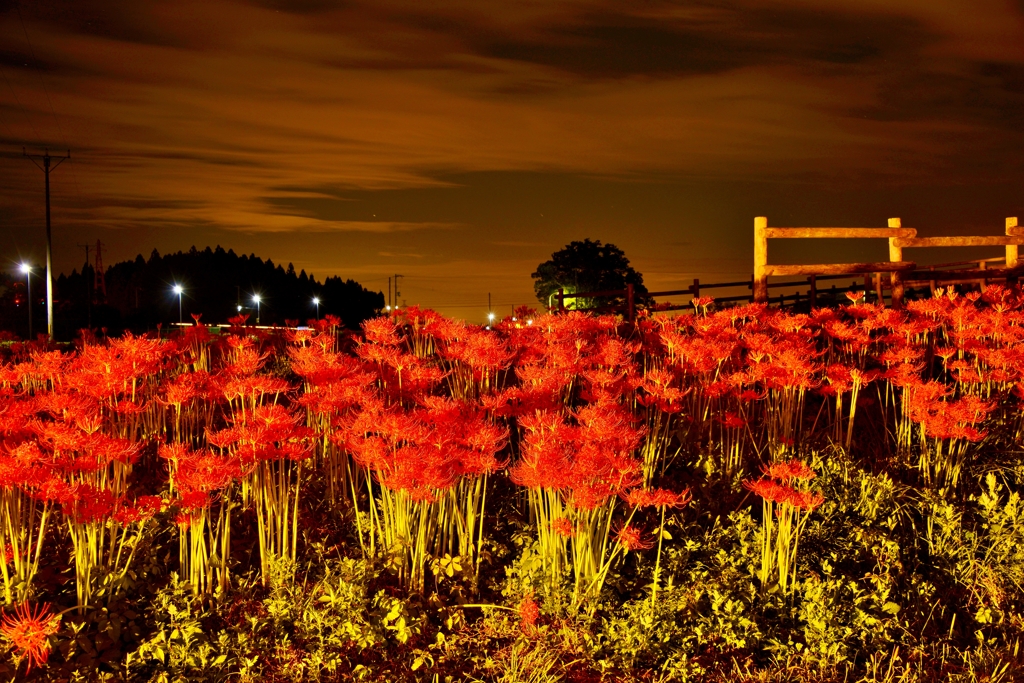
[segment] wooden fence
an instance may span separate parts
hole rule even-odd
[[[937,283],[936,270],[922,273],[915,262],[903,260],[903,248],[1003,246],[1005,250],[1005,264],[1003,268],[987,268],[980,262],[979,267],[942,272],[943,281],[985,281],[999,279],[1014,281],[1019,275],[1018,246],[1024,243],[1024,234],[1018,226],[1016,216],[1005,220],[1005,236],[966,236],[919,238],[915,229],[902,227],[900,218],[889,218],[888,228],[768,228],[767,217],[756,217],[754,227],[754,301],[767,302],[768,276],[777,275],[818,274],[822,275],[841,274],[874,273],[876,280],[876,293],[881,300],[884,286],[888,285],[893,307],[902,307],[906,282],[929,282],[933,288]],[[803,265],[769,265],[768,260],[768,238],[888,238],[889,261],[876,263],[838,263]],[[883,282],[882,273],[890,273],[888,282]]]
[[[907,286],[927,284],[933,290],[941,284],[957,284],[979,282],[983,286],[991,281],[1015,282],[1024,271],[1024,266],[1018,261],[1018,247],[1024,243],[1024,227],[1019,226],[1017,217],[1005,218],[1005,236],[917,237],[916,229],[902,227],[900,218],[890,218],[886,228],[806,227],[768,227],[767,217],[756,217],[754,225],[754,272],[750,280],[702,284],[696,277],[692,285],[684,289],[646,293],[648,298],[687,295],[696,299],[705,290],[747,287],[751,293],[735,296],[715,297],[720,302],[750,301],[768,303],[768,289],[808,286],[806,298],[812,307],[817,301],[820,282],[847,279],[852,275],[864,275],[864,286],[853,283],[850,288],[874,292],[877,301],[883,301],[888,289],[893,307],[901,307]],[[804,239],[808,238],[883,238],[888,240],[889,261],[866,263],[836,263],[781,265],[768,263],[768,239]],[[1006,256],[923,266],[903,259],[903,249],[949,247],[1003,246]],[[633,285],[625,289],[573,293],[567,295],[562,287],[555,296],[557,304],[550,310],[565,311],[565,298],[575,299],[607,297],[624,298],[624,303],[609,306],[578,309],[595,312],[620,312],[630,321],[635,320],[636,298]],[[769,277],[803,275],[806,279],[770,282]],[[691,303],[657,307],[656,311],[690,308]],[[801,296],[798,292],[794,297],[798,303]],[[784,294],[779,303],[786,303]]]

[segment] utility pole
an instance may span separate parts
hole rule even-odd
[[[102,259],[102,242],[97,240],[95,252],[95,265],[94,269],[95,281],[93,292],[97,299],[97,303],[104,303],[106,299],[105,276]]]
[[[92,293],[92,281],[85,278],[85,267],[89,266],[89,256],[91,246],[89,243],[76,245],[85,249],[85,266],[83,269],[83,279],[86,279],[87,311],[87,326],[91,331],[91,310],[93,294]]]
[[[49,173],[66,160],[71,158],[69,149],[67,155],[62,157],[52,157],[48,154],[48,150],[44,150],[44,155],[28,155],[23,147],[23,156],[27,157],[44,172],[45,180],[46,226],[46,286],[47,308],[47,320],[48,336],[51,342],[54,338],[53,323],[53,296],[52,257],[52,245]],[[42,167],[36,162],[37,157],[43,161]],[[51,166],[51,160],[56,160],[56,163]]]
[[[392,279],[389,275],[388,279],[387,300],[387,310],[390,311],[391,309],[391,295]]]
[[[398,308],[399,295],[398,284],[398,279],[405,276],[404,275],[396,274],[392,277],[394,277],[394,304],[395,308]]]

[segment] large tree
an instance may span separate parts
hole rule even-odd
[[[563,288],[566,298],[566,307],[581,309],[624,304],[625,296],[609,296],[581,298],[571,296],[577,292],[623,290],[631,283],[634,287],[635,298],[638,303],[646,299],[647,290],[644,285],[642,275],[633,268],[622,250],[612,244],[602,244],[600,240],[575,241],[553,254],[551,259],[539,265],[533,275],[535,292],[540,302],[545,306],[557,305],[556,296],[558,289]]]

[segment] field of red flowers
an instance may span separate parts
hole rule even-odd
[[[416,308],[366,322],[360,334],[341,333],[331,318],[297,330],[253,330],[242,317],[215,333],[197,322],[175,337],[82,338],[71,350],[48,348],[41,342],[8,346],[0,372],[0,544],[2,548],[4,677],[19,680],[234,681],[366,680],[379,681],[1010,681],[1024,678],[1024,514],[1019,495],[1024,478],[1024,301],[1019,290],[991,287],[982,292],[942,292],[899,311],[859,302],[803,315],[754,304],[717,310],[710,299],[698,299],[692,315],[642,318],[635,324],[577,313],[535,317],[525,310],[487,330]]]

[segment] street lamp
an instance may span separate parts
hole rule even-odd
[[[20,263],[20,271],[26,276],[27,288],[28,321],[28,331],[29,329],[28,339],[31,340],[33,336],[32,306],[31,287],[31,267],[26,263]]]
[[[313,297],[312,301],[313,303],[316,307],[316,319],[319,320],[319,311],[320,299],[317,297]]]
[[[257,322],[256,320],[257,326],[260,322],[260,305],[261,299],[259,295],[253,295],[253,301],[257,306]]]
[[[178,296],[179,302],[179,325],[182,324],[182,301],[183,287],[176,284],[173,288],[174,293]]]

